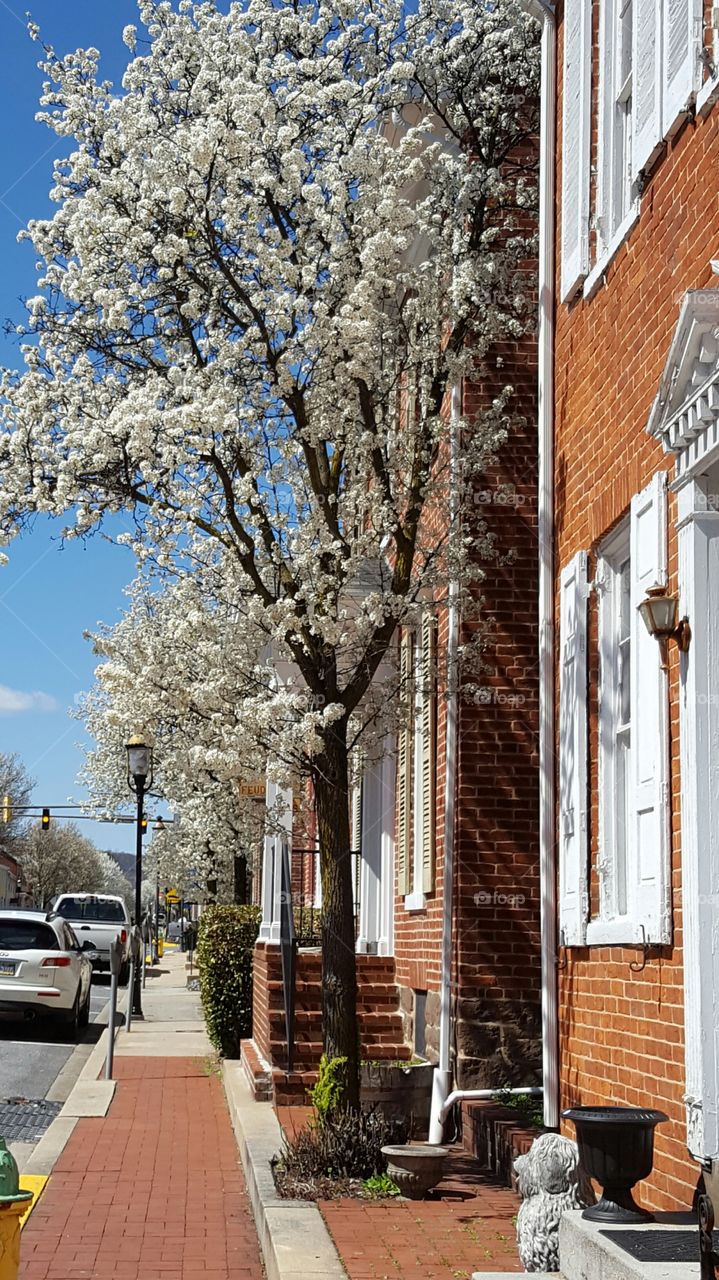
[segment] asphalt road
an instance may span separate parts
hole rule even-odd
[[[58,1077],[68,1063],[76,1045],[65,1038],[65,1032],[51,1020],[35,1022],[15,1019],[3,1013],[0,1017],[0,1103],[16,1097],[35,1100],[44,1099],[51,1093]],[[92,985],[90,1026],[79,1034],[79,1042],[94,1044],[98,1038],[100,1028],[92,1024],[109,999],[109,979],[102,976],[96,976]]]

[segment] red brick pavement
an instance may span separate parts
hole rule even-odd
[[[114,1061],[119,1085],[106,1118],[80,1119],[23,1233],[20,1280],[180,1280],[263,1280],[258,1241],[220,1080],[206,1074],[198,1058],[118,1058]]]
[[[319,1205],[350,1280],[466,1280],[476,1271],[522,1271],[516,1250],[514,1220],[519,1204],[517,1197],[476,1173],[476,1162],[457,1151],[450,1156],[447,1173],[431,1198],[421,1201],[395,1201],[372,1203],[359,1200],[323,1201]]]
[[[478,1172],[478,1163],[459,1148],[452,1148],[444,1177],[431,1198],[420,1202],[400,1201],[365,1202],[356,1198],[318,1203],[350,1280],[465,1280],[477,1270],[523,1272],[517,1256],[514,1220],[519,1206],[519,1198]],[[306,1107],[277,1107],[277,1116],[285,1133],[292,1137],[306,1124],[313,1111]]]

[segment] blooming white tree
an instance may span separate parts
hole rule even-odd
[[[55,217],[31,223],[27,232],[41,265],[38,295],[30,301],[24,372],[3,378],[0,456],[0,520],[9,538],[30,511],[74,512],[74,531],[83,535],[120,508],[133,511],[137,554],[161,572],[216,574],[233,598],[246,635],[256,633],[297,671],[313,716],[310,744],[323,878],[323,992],[325,1048],[349,1060],[350,1101],[356,1101],[355,971],[348,819],[348,750],[351,719],[366,697],[398,626],[420,599],[467,570],[466,543],[452,533],[447,503],[446,392],[494,349],[528,330],[533,281],[525,266],[532,252],[538,32],[517,0],[422,0],[411,14],[400,0],[237,0],[224,13],[216,3],[139,1],[145,36],[128,27],[124,39],[134,54],[119,93],[97,78],[97,51],[45,57],[44,119],[70,147],[55,171]],[[462,424],[463,476],[468,483],[508,430],[509,387],[478,420]],[[433,530],[421,518],[430,503]]]
[[[131,888],[127,879],[108,853],[100,850],[82,834],[76,822],[53,823],[48,831],[44,831],[38,822],[31,824],[17,846],[17,856],[36,905],[45,908],[52,897],[62,892],[110,893],[127,898]]]

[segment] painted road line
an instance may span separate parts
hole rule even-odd
[[[22,1174],[20,1177],[20,1189],[23,1191],[31,1191],[33,1197],[24,1213],[20,1219],[20,1225],[21,1229],[25,1224],[44,1188],[48,1180],[48,1176],[44,1175],[34,1175]]]

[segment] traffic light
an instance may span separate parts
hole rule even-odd
[[[42,809],[41,822],[41,829],[44,831],[48,831],[50,827],[50,812],[49,808],[45,807]]]
[[[13,816],[12,799],[10,795],[4,795],[2,801],[2,819],[3,823],[8,824],[12,822]]]
[[[146,833],[148,825],[148,820],[146,816],[143,816],[141,820],[141,831],[144,835]]]

